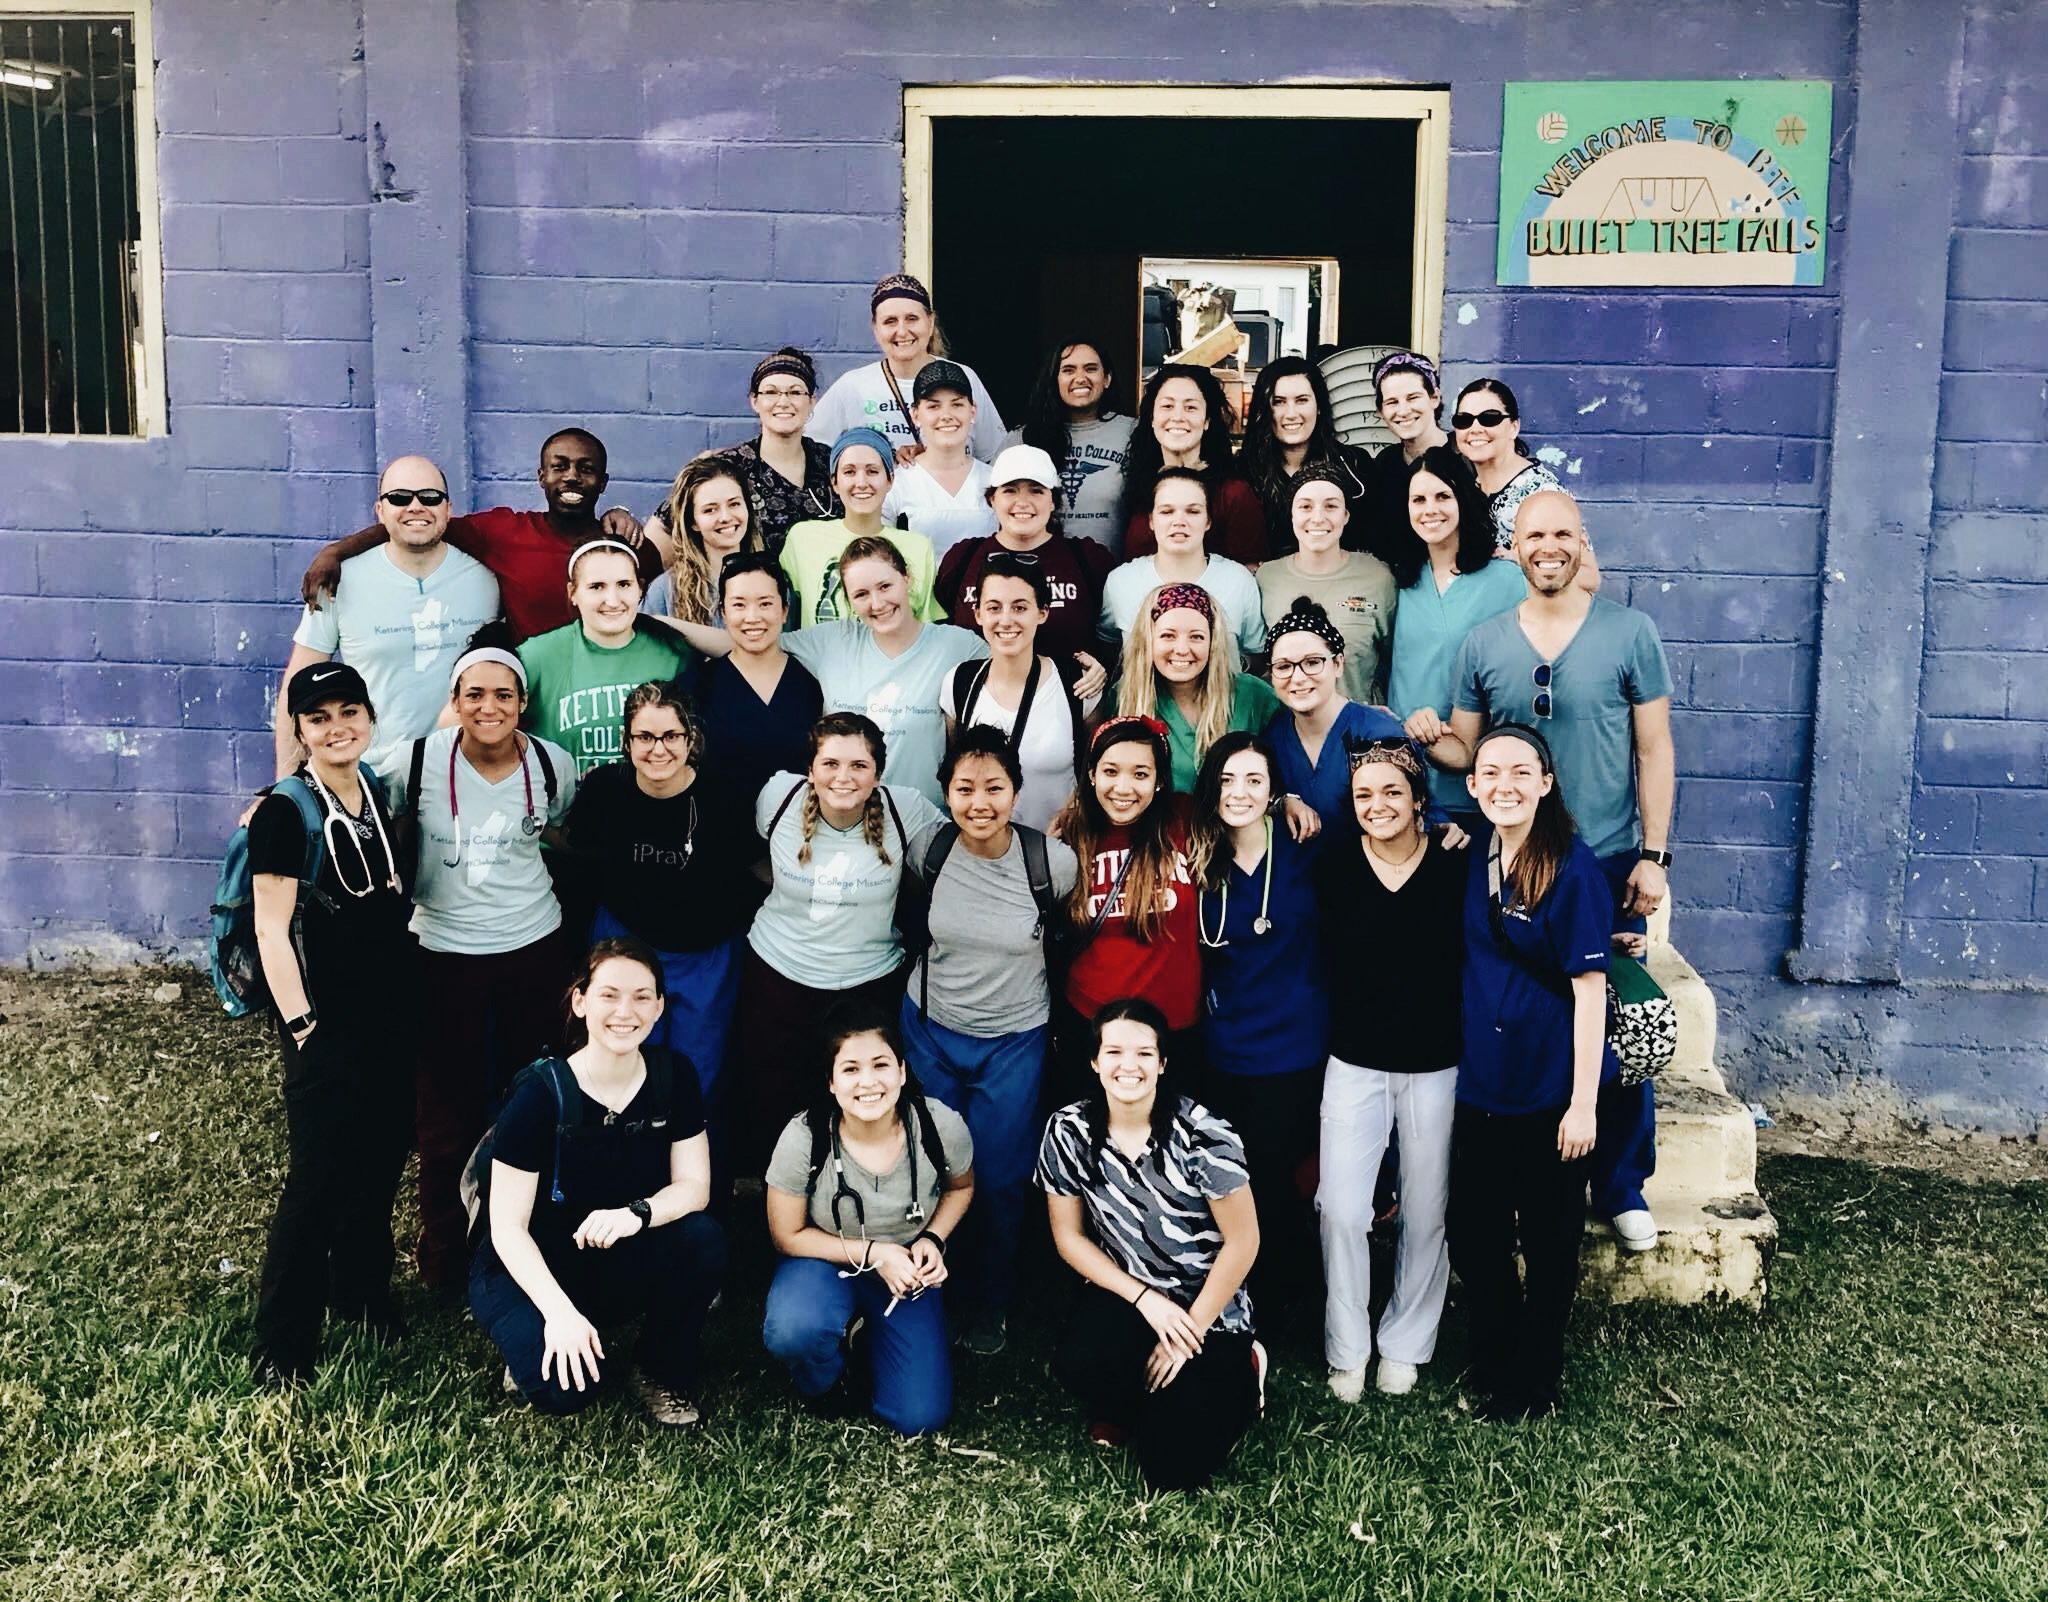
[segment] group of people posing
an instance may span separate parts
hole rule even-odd
[[[1201,1484],[1264,1406],[1252,1300],[1320,1299],[1331,1391],[1406,1393],[1433,1355],[1452,1266],[1464,1284],[1475,1407],[1502,1420],[1556,1409],[1587,1198],[1633,1251],[1657,1244],[1641,1189],[1655,1162],[1650,1087],[1621,1085],[1605,1038],[1605,969],[1665,897],[1674,778],[1667,665],[1650,619],[1602,597],[1579,505],[1521,451],[1514,395],[1496,378],[1465,386],[1447,423],[1434,364],[1403,351],[1377,367],[1379,411],[1398,439],[1373,457],[1336,439],[1319,371],[1286,358],[1264,368],[1235,454],[1221,391],[1204,368],[1161,367],[1127,417],[1108,350],[1078,339],[1050,350],[1023,428],[1007,433],[974,373],[942,355],[924,287],[897,274],[872,296],[880,358],[819,389],[809,357],[785,347],[754,371],[755,439],[690,461],[647,519],[601,507],[608,461],[588,430],[562,429],[541,446],[542,511],[453,512],[434,464],[401,457],[381,475],[375,523],[314,562],[278,706],[278,771],[318,798],[321,825],[280,790],[248,817],[258,943],[281,1041],[290,1161],[261,1277],[257,1366],[278,1380],[312,1371],[327,1311],[395,1337],[391,1203],[408,1148],[419,1152],[420,1279],[467,1301],[505,1359],[505,1386],[548,1412],[576,1412],[616,1373],[606,1332],[642,1321],[631,1383],[660,1422],[697,1418],[699,1332],[722,1284],[732,1211],[758,1179],[776,1252],[763,1338],[805,1399],[920,1434],[950,1415],[952,1350],[1001,1351],[1037,1186],[1054,1248],[1083,1283],[1053,1364],[1103,1442],[1130,1441],[1152,1484]],[[1374,1327],[1369,1238],[1394,1231],[1392,1296]]]

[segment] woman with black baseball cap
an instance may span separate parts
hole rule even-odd
[[[287,684],[287,714],[307,760],[260,801],[247,825],[257,945],[282,1052],[288,1155],[287,1178],[269,1229],[255,1321],[257,1376],[280,1385],[310,1378],[319,1359],[323,1316],[328,1307],[386,1341],[403,1332],[391,1293],[393,1200],[410,1141],[412,1092],[408,1053],[393,1048],[406,1037],[414,982],[408,900],[390,837],[390,820],[373,774],[361,762],[374,728],[374,709],[360,673],[343,662],[325,661],[303,667]]]
[[[899,272],[880,279],[871,295],[871,321],[882,360],[856,368],[837,379],[820,399],[805,431],[810,438],[832,445],[847,429],[863,425],[876,427],[888,438],[900,461],[913,461],[925,443],[912,413],[912,388],[925,365],[946,353],[927,288],[913,275]],[[964,367],[975,409],[968,452],[982,461],[991,461],[1003,442],[1005,427],[993,401],[975,371]]]

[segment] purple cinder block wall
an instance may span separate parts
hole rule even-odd
[[[1956,1121],[2029,1128],[2048,1113],[2048,796],[2042,557],[2048,312],[2043,7],[2035,0],[1922,9],[1906,0],[1706,0],[1679,10],[1560,1],[1411,3],[901,0],[763,5],[740,0],[362,0],[362,4],[161,0],[155,9],[171,435],[149,442],[0,440],[14,495],[0,524],[0,957],[18,960],[189,943],[239,798],[269,774],[265,716],[310,541],[365,521],[377,462],[414,426],[453,433],[474,504],[535,505],[530,466],[541,434],[565,417],[588,421],[611,445],[615,497],[645,511],[691,452],[748,433],[744,378],[759,352],[788,340],[811,347],[829,374],[868,356],[865,286],[899,264],[904,84],[995,81],[1437,83],[1453,91],[1444,346],[1451,383],[1499,367],[1518,385],[1529,435],[1584,500],[1614,595],[1653,614],[1672,654],[1681,775],[1677,939],[1721,993],[1730,1072],[1752,1086],[1884,1078]],[[1836,86],[1827,282],[1803,290],[1505,291],[1492,284],[1503,81],[1674,76],[1823,78]],[[1898,449],[1928,458],[1936,512],[1926,548],[1925,624],[1894,641],[1922,661],[1908,841],[1858,823],[1905,887],[1865,930],[1835,917],[1904,984],[1795,985],[1784,970],[1815,892],[1808,827],[1837,770],[1815,746],[1825,566],[1833,453],[1888,422],[1842,383],[1844,263],[1909,247],[1949,256],[1948,303],[1928,310],[1941,352],[1939,446],[1902,434]],[[1959,183],[1852,190],[1863,60],[1902,34],[1949,69],[1922,73],[1918,109],[1953,129]],[[1961,1055],[1979,1082],[1947,1087],[1929,1064]],[[422,62],[443,23],[451,60]]]

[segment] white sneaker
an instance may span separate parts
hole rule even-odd
[[[1356,1404],[1362,1400],[1367,1370],[1363,1367],[1348,1369],[1329,1369],[1327,1377],[1327,1384],[1332,1395],[1341,1402],[1347,1404]]]
[[[1653,1216],[1647,1209],[1639,1208],[1625,1211],[1614,1216],[1611,1222],[1622,1248],[1634,1254],[1654,1250],[1658,1243],[1658,1230]]]
[[[1379,1392],[1389,1395],[1405,1395],[1413,1390],[1419,1378],[1419,1366],[1381,1356],[1375,1374],[1375,1387]]]
[[[501,1390],[504,1395],[511,1397],[521,1397],[522,1393],[519,1385],[509,1365],[506,1365],[501,1376]]]
[[[1269,1355],[1263,1344],[1255,1338],[1251,1343],[1251,1360],[1255,1376],[1257,1416],[1263,1418],[1266,1408],[1266,1383],[1270,1365]]]

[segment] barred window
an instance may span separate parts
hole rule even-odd
[[[85,15],[47,3],[35,12],[0,3],[0,163],[5,169],[0,201],[0,432],[63,435],[139,435],[160,429],[159,304],[154,217],[152,126],[139,112],[137,70],[141,9],[101,4]]]

